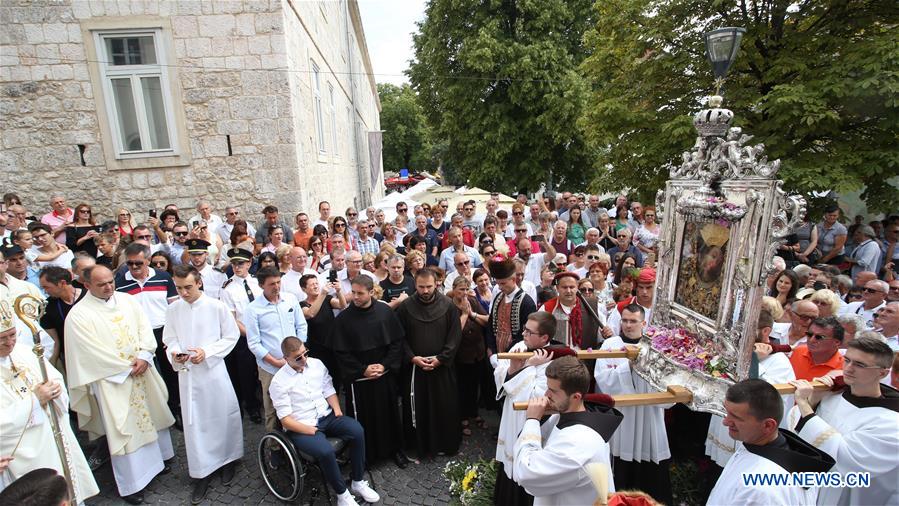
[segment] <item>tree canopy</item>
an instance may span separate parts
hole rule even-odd
[[[785,180],[785,188],[807,193],[826,190],[851,191],[866,187],[862,196],[870,210],[885,211],[899,209],[899,190],[887,180],[899,173],[899,40],[895,35],[899,12],[892,1],[826,0],[783,1],[669,0],[604,0],[593,5],[596,24],[584,36],[592,52],[581,68],[592,86],[581,125],[598,157],[592,188],[607,191],[629,188],[648,198],[667,180],[669,165],[679,163],[681,153],[692,145],[696,137],[689,115],[702,107],[702,99],[712,91],[712,75],[704,53],[703,32],[723,26],[741,26],[747,29],[737,61],[731,69],[723,91],[726,106],[735,112],[735,125],[755,136],[753,143],[765,143],[769,158],[783,160],[779,176]]]
[[[400,87],[392,84],[382,83],[377,85],[381,105],[380,122],[383,131],[383,161],[385,169],[397,172],[404,167],[413,172],[424,171],[435,171],[437,165],[431,154],[431,135],[422,110],[411,87],[407,84]]]
[[[427,5],[425,18],[414,37],[415,58],[407,71],[436,137],[446,142],[442,160],[469,183],[508,192],[524,187],[533,191],[552,174],[554,183],[572,188],[584,187],[592,177],[594,156],[588,148],[576,121],[582,114],[588,89],[578,67],[587,55],[581,36],[591,24],[591,0],[431,0]]]

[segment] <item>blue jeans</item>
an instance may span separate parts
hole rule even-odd
[[[288,435],[298,450],[313,457],[317,462],[326,480],[338,495],[346,491],[346,486],[338,466],[333,448],[326,438],[333,437],[343,439],[349,444],[352,469],[351,476],[353,481],[362,481],[365,463],[365,443],[363,427],[354,419],[346,416],[336,417],[332,413],[318,420],[317,426],[318,430],[314,435],[306,435],[288,431]]]

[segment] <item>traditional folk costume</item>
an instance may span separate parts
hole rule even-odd
[[[150,324],[139,303],[132,295],[116,292],[106,301],[89,294],[70,311],[65,324],[67,366],[72,408],[79,416],[79,427],[88,432],[91,441],[105,434],[108,443],[113,470],[120,495],[127,496],[141,491],[164,467],[164,461],[173,457],[174,453],[168,429],[175,421],[166,404],[166,387],[160,375],[152,364],[157,344]],[[146,360],[151,366],[141,375],[131,375],[131,365],[135,359]]]
[[[514,459],[514,446],[526,420],[526,412],[513,410],[514,402],[525,402],[544,395],[547,387],[545,373],[549,363],[526,367],[511,376],[507,373],[512,362],[506,358],[498,361],[494,374],[498,400],[504,400],[497,441],[496,458],[502,465],[502,470],[498,471],[494,499],[495,504],[511,506],[533,504],[533,497],[514,481],[513,471]],[[510,352],[521,352],[528,351],[526,343],[522,340],[511,347]],[[557,346],[561,343],[552,341],[546,346]]]
[[[877,398],[854,396],[848,387],[840,394],[832,395],[821,400],[813,414],[802,418],[798,407],[792,407],[789,420],[794,431],[803,439],[823,451],[833,456],[836,461],[833,471],[841,473],[856,472],[870,472],[870,487],[844,488],[824,488],[819,491],[818,504],[861,505],[876,505],[899,504],[899,419],[899,392],[888,386],[880,384],[881,396]]]
[[[243,435],[240,411],[235,392],[230,381],[224,359],[236,344],[239,334],[238,328],[232,315],[222,302],[204,294],[192,304],[181,299],[168,306],[163,338],[168,358],[179,375],[182,418],[189,473],[192,478],[204,478],[228,463],[240,459],[243,455]],[[199,364],[175,362],[172,353],[190,353],[187,348],[202,348],[206,358]]]
[[[494,353],[501,353],[506,352],[514,345],[523,340],[523,329],[529,315],[537,310],[534,299],[519,287],[509,294],[498,291],[491,301],[487,330],[487,348]],[[498,261],[492,261],[489,265],[490,276],[497,280],[510,278],[515,275],[515,263],[509,259]]]
[[[729,435],[728,428],[723,425],[723,418],[717,415],[711,415],[706,443],[706,454],[720,466],[724,468],[735,451],[736,443]],[[772,384],[787,383],[795,379],[795,375],[789,359],[784,353],[775,353],[758,362],[758,377]],[[784,413],[787,414],[793,406],[793,395],[784,395]],[[784,416],[780,426],[786,429],[790,427],[788,417]]]
[[[664,411],[669,405],[618,407],[625,418],[609,442],[614,458],[614,478],[619,488],[642,490],[664,504],[672,503],[669,467],[670,452],[664,417]],[[598,392],[610,395],[621,394],[637,394],[657,392],[649,383],[633,371],[627,358],[598,360],[594,375]],[[622,350],[627,345],[636,345],[640,342],[614,335],[603,343],[601,350]]]
[[[600,340],[600,323],[598,319],[593,317],[593,313],[584,306],[583,302],[579,297],[575,299],[575,304],[570,307],[563,305],[557,297],[546,302],[539,310],[551,313],[555,319],[557,324],[554,340],[577,351],[598,348]],[[597,300],[593,297],[584,297],[589,308],[597,308]],[[595,360],[584,360],[583,362],[588,369],[592,373],[595,367]],[[570,275],[574,273],[561,273],[555,277]]]
[[[49,381],[55,381],[63,385],[60,395],[42,409],[34,388],[43,381],[38,360],[28,345],[32,341],[20,333],[17,337],[17,344],[8,356],[0,357],[0,415],[0,456],[14,456],[6,471],[0,475],[0,490],[31,470],[50,467],[63,476],[63,470],[58,449],[51,427],[49,409],[56,409],[65,448],[65,453],[71,470],[75,495],[74,502],[80,503],[99,492],[97,485],[69,423],[69,398],[61,375],[45,358],[45,363]],[[0,301],[0,332],[14,328],[12,312],[6,301]]]
[[[807,443],[787,429],[779,429],[778,438],[766,445],[755,445],[738,443],[736,451],[725,467],[707,501],[708,506],[752,505],[767,506],[791,506],[814,505],[819,490],[815,488],[806,489],[796,486],[774,486],[770,485],[748,486],[744,484],[743,476],[749,474],[764,475],[785,475],[796,472],[827,472],[835,463],[831,456]]]
[[[597,497],[597,492],[585,469],[586,464],[599,463],[610,466],[608,441],[621,421],[621,413],[608,407],[586,404],[589,411],[554,414],[542,425],[535,419],[527,419],[515,446],[515,458],[513,472],[516,481],[534,496],[534,506],[551,505],[565,506],[593,504]],[[608,491],[612,492],[616,489],[611,474],[608,479]]]
[[[346,394],[347,414],[356,419],[364,427],[367,461],[374,462],[383,458],[391,458],[403,448],[402,420],[397,403],[399,397],[398,382],[403,360],[403,341],[404,331],[392,308],[373,299],[371,304],[363,309],[352,303],[336,317],[331,338]],[[372,364],[382,364],[385,374],[376,378],[364,378],[365,369]],[[323,304],[323,312],[328,310]]]
[[[453,363],[461,340],[461,323],[458,310],[449,298],[436,292],[431,300],[426,301],[418,294],[409,297],[395,311],[404,329],[405,337],[405,359],[408,364],[414,356],[438,358],[441,365],[429,372],[413,365],[404,380],[409,387],[407,417],[415,431],[419,456],[438,453],[455,454],[461,443],[460,416],[458,406],[458,391]]]

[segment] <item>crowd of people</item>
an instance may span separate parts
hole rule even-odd
[[[321,201],[315,214],[300,212],[290,220],[269,204],[256,224],[242,217],[240,207],[226,207],[222,217],[204,200],[188,211],[172,205],[140,215],[122,207],[111,220],[101,220],[85,202],[71,209],[62,195],[51,196],[49,212],[32,215],[14,193],[5,195],[0,220],[0,364],[4,377],[2,448],[2,487],[40,466],[61,470],[43,407],[59,411],[78,501],[99,493],[92,472],[110,462],[120,497],[131,505],[143,503],[145,487],[159,474],[169,472],[174,450],[169,429],[183,430],[194,504],[203,500],[214,474],[230,485],[243,451],[243,420],[287,433],[297,447],[317,460],[340,505],[379,501],[379,495],[362,476],[366,466],[381,461],[410,466],[409,449],[420,459],[457,453],[463,439],[480,430],[496,433],[496,504],[577,504],[596,492],[584,473],[564,474],[589,462],[608,462],[615,488],[641,490],[662,503],[672,503],[669,438],[664,406],[609,408],[590,395],[648,393],[654,388],[631,370],[628,359],[588,361],[555,357],[551,349],[619,349],[639,342],[652,313],[660,223],[654,207],[619,196],[607,210],[598,196],[566,192],[530,199],[524,192],[505,210],[494,195],[479,215],[476,202],[396,204],[394,220],[375,207],[332,215],[330,203]],[[899,436],[883,432],[897,420],[897,360],[899,325],[899,217],[844,226],[837,206],[827,207],[822,223],[805,222],[781,247],[769,277],[755,348],[760,378],[770,383],[797,382],[797,394],[768,402],[765,382],[738,383],[728,394],[727,418],[713,417],[706,440],[707,455],[729,476],[729,461],[751,462],[744,450],[773,443],[786,448],[779,426],[796,446],[836,433],[823,447],[841,471],[870,470],[877,487],[826,492],[842,502],[885,504],[898,493],[887,477],[899,467]],[[13,314],[12,304],[21,294],[47,301],[40,325],[51,375],[46,383],[28,343],[32,334]],[[348,487],[327,437],[347,439],[352,469]],[[844,388],[844,396],[823,397],[808,386],[813,379]],[[92,441],[85,456],[68,420]],[[499,352],[533,352],[528,359],[498,359]],[[484,410],[501,412],[499,427],[489,427]],[[716,486],[709,503],[732,499]],[[514,411],[512,404],[530,400],[528,411]],[[869,458],[878,451],[892,458]]]

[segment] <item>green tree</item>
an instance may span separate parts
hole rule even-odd
[[[385,170],[398,172],[401,168],[407,168],[412,172],[436,170],[437,164],[432,156],[431,135],[421,107],[416,98],[415,92],[407,83],[400,87],[392,84],[382,83],[377,85],[381,105],[380,122],[383,131],[383,159]]]
[[[415,56],[408,73],[436,136],[446,140],[443,162],[471,184],[508,192],[524,187],[533,190],[552,175],[553,182],[573,188],[581,187],[592,178],[593,156],[577,126],[577,119],[581,116],[588,88],[578,69],[586,55],[582,41],[583,33],[590,25],[592,0],[431,0],[427,5],[425,18],[414,37]]]
[[[766,146],[769,159],[781,158],[786,189],[807,193],[817,190],[851,191],[861,189],[870,209],[885,211],[899,209],[899,190],[886,180],[899,172],[899,135],[899,39],[895,36],[899,12],[894,1],[824,0],[785,1],[681,0],[604,0],[593,4],[597,23],[584,37],[593,52],[582,66],[593,87],[581,125],[599,154],[598,167],[603,167],[593,182],[595,189],[616,190],[630,187],[646,198],[667,180],[669,165],[679,163],[680,153],[692,145],[696,135],[689,115],[702,108],[702,99],[712,91],[712,75],[704,53],[703,32],[723,26],[741,26],[748,29],[724,89],[725,105],[735,112],[735,123]]]

